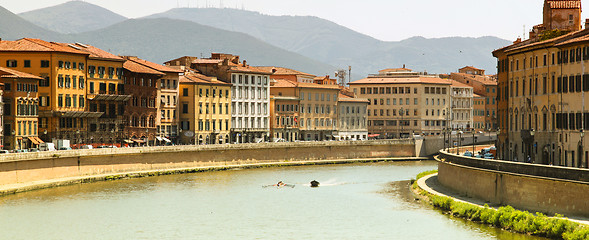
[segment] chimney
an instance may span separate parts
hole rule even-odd
[[[247,61],[245,60],[243,60],[243,67],[247,67]]]
[[[405,65],[405,64],[403,64],[403,68],[407,67]]]
[[[513,44],[517,44],[522,42],[522,39],[518,37],[513,43]]]
[[[585,22],[585,29],[588,29],[589,27],[589,19],[586,19]],[[1,42],[1,38],[0,40]]]

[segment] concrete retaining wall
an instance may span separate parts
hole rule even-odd
[[[243,144],[233,145],[183,146],[137,148],[100,149],[10,154],[0,155],[0,185],[5,185],[64,178],[126,172],[206,167],[260,163],[315,160],[329,160],[359,158],[377,158],[410,157],[415,156],[415,148],[412,140],[387,140],[383,141],[316,142]]]
[[[572,216],[589,217],[589,203],[585,197],[589,195],[589,183],[570,179],[573,178],[580,179],[589,175],[589,171],[584,169],[576,169],[542,165],[537,165],[500,161],[476,159],[441,152],[438,167],[438,179],[441,184],[464,195],[480,199],[496,205],[510,205],[518,209],[527,210],[531,212],[542,212],[551,214],[558,213]],[[563,176],[563,178],[553,178],[556,176]]]

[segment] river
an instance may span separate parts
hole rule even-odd
[[[35,191],[0,197],[0,234],[2,239],[453,239],[534,239],[529,236],[519,235],[447,216],[423,203],[416,201],[407,188],[410,180],[423,171],[435,169],[437,164],[432,161],[415,162],[375,163],[337,165],[287,167],[222,171],[132,179],[76,185]],[[281,180],[296,187],[265,187]],[[312,179],[321,182],[320,188],[311,188],[307,185]]]

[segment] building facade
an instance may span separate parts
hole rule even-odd
[[[270,137],[270,112],[269,108],[270,102],[270,92],[269,90],[271,73],[259,68],[248,65],[246,60],[241,61],[239,56],[229,54],[213,53],[211,58],[201,59],[193,57],[183,57],[166,62],[165,65],[172,66],[185,65],[181,67],[193,69],[206,76],[211,77],[215,77],[221,81],[232,84],[231,95],[232,100],[231,107],[232,111],[231,128],[231,142],[238,143],[247,143],[269,141]]]
[[[143,65],[139,63],[137,57],[124,57],[125,61],[123,65],[123,76],[125,87],[124,95],[131,95],[131,99],[127,103],[124,114],[126,125],[124,130],[125,136],[131,138],[123,142],[138,145],[151,145],[155,144],[159,119],[158,118],[159,101],[158,88],[160,85],[160,80],[165,74]]]
[[[299,140],[300,133],[299,124],[299,113],[300,101],[299,97],[293,95],[289,96],[281,95],[283,96],[277,96],[271,95],[270,114],[271,136],[271,140],[275,142],[283,142],[281,141],[291,142]],[[289,92],[294,93],[294,90]]]
[[[230,124],[232,114],[231,103],[231,84],[220,81],[213,77],[208,77],[191,71],[187,71],[180,77],[179,114],[181,134],[181,144],[222,144],[230,142],[231,125]]]
[[[77,45],[48,42],[38,39],[25,38],[14,41],[0,40],[0,62],[6,63],[5,67],[38,76],[44,79],[39,82],[39,126],[40,138],[47,142],[53,139],[69,139],[75,142],[81,142],[83,137],[80,133],[87,132],[88,120],[100,117],[101,113],[86,111],[86,90],[88,53],[80,50]]]
[[[469,86],[455,81],[451,81],[450,97],[451,99],[451,119],[452,117],[451,128],[453,129],[472,130],[473,126],[473,88]]]
[[[44,79],[34,75],[21,72],[6,68],[0,67],[0,81],[4,86],[2,106],[3,110],[2,120],[3,140],[4,149],[13,150],[20,150],[39,147],[37,146],[44,141],[38,138],[38,111],[39,107],[38,90],[38,83]]]
[[[368,132],[373,136],[377,135],[382,138],[392,138],[409,137],[414,134],[439,135],[450,125],[450,88],[451,82],[434,76],[424,75],[403,68],[402,70],[381,71],[378,75],[372,75],[367,78],[350,83],[351,90],[360,98],[365,98],[369,100],[368,113]]]
[[[337,106],[339,109],[338,113],[337,128],[338,133],[335,138],[338,140],[367,140],[368,138],[367,118],[368,104],[369,103],[367,99],[357,98],[354,97],[352,92],[347,92],[347,94],[341,93],[339,95]]]
[[[581,31],[580,19],[581,1],[552,1],[546,0],[544,6],[544,23],[535,27],[526,41],[519,39],[511,45],[494,51],[493,55],[497,58],[499,89],[498,99],[501,113],[505,112],[505,118],[500,118],[500,133],[498,141],[498,155],[508,160],[521,161],[528,160],[534,163],[587,168],[589,155],[584,137],[585,129],[589,128],[589,113],[585,106],[589,89],[589,46],[587,26]]]

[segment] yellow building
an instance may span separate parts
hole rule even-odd
[[[180,91],[178,105],[179,118],[180,120],[181,142],[185,144],[218,144],[229,143],[232,110],[231,107],[231,84],[220,81],[213,77],[209,77],[193,72],[185,72],[183,76],[180,76]]]
[[[288,80],[276,79],[274,85],[271,86],[270,91],[272,96],[294,96],[299,98],[299,110],[298,119],[291,119],[297,122],[296,126],[298,127],[299,133],[298,137],[289,137],[290,139],[310,141],[317,141],[334,139],[337,134],[337,105],[340,88],[335,82],[327,77],[324,77],[313,80],[317,83],[295,82]]]
[[[585,168],[589,166],[589,155],[587,143],[584,139],[584,129],[589,129],[589,109],[585,105],[589,100],[589,78],[589,28],[580,30],[581,16],[568,14],[573,11],[581,11],[581,1],[571,1],[571,7],[564,7],[556,1],[546,0],[544,7],[544,24],[535,26],[528,40],[523,41],[519,39],[511,45],[494,51],[493,55],[498,58],[498,81],[500,86],[498,90],[500,135],[497,144],[499,157],[506,160],[519,161],[528,161],[533,163]],[[561,14],[571,18],[563,23],[569,26],[561,26],[562,16],[553,19],[545,17],[548,11],[555,15]]]
[[[76,45],[64,45],[36,39],[24,38],[16,41],[0,40],[0,66],[39,76],[45,80],[39,81],[39,130],[41,139],[47,141],[53,138],[64,139],[70,139],[76,142],[81,141],[80,133],[87,131],[87,124],[89,119],[99,117],[103,114],[85,111],[86,105],[86,96],[87,62],[89,54],[80,50]]]
[[[88,103],[85,105],[89,112],[102,113],[101,118],[90,118],[88,124],[88,131],[80,132],[81,141],[73,144],[117,145],[123,143],[124,139],[128,139],[123,134],[125,124],[124,119],[125,104],[132,97],[124,94],[123,67],[124,59],[120,57],[90,45],[75,43],[76,44],[68,44],[76,47],[80,50],[88,53],[89,55],[87,62],[87,84],[86,93]]]
[[[21,72],[6,68],[0,67],[0,81],[4,86],[3,101],[4,105],[3,118],[3,128],[5,135],[3,143],[5,149],[17,150],[34,148],[44,141],[38,138],[38,82],[43,79],[34,75]]]

